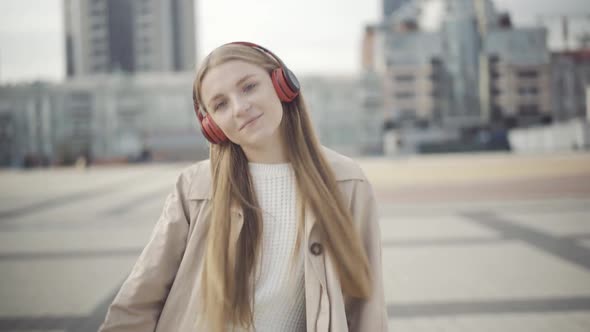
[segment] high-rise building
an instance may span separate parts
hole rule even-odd
[[[389,17],[392,13],[399,9],[400,7],[406,3],[408,3],[412,0],[383,0],[382,4],[383,6],[383,17],[385,18]]]
[[[66,62],[67,77],[80,76],[121,71],[132,73],[139,72],[164,72],[185,71],[193,69],[196,59],[196,47],[194,13],[194,0],[64,0]]]

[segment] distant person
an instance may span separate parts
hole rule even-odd
[[[197,74],[193,88],[194,105],[204,135],[210,142],[210,159],[197,163],[182,172],[172,193],[168,196],[162,213],[148,243],[108,311],[100,332],[158,331],[162,332],[217,331],[322,331],[351,331],[374,332],[388,331],[382,279],[380,232],[376,204],[371,185],[357,164],[348,158],[322,147],[317,140],[296,78],[275,55],[263,47],[251,43],[237,42],[220,46],[205,58]]]

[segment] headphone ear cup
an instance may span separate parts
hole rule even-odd
[[[282,72],[284,79],[285,83],[289,86],[290,92],[291,90],[294,94],[298,95],[300,91],[300,84],[295,74],[286,67],[282,66]]]
[[[205,118],[201,121],[201,130],[206,139],[210,142],[214,144],[216,144],[216,140],[211,134],[209,129],[208,128],[208,120],[209,119]]]
[[[228,139],[224,133],[209,115],[207,116],[208,120],[208,127],[213,134],[217,139],[217,144],[223,143],[227,141],[228,141]]]
[[[209,115],[206,115],[202,122],[202,129],[206,137],[211,143],[215,144],[219,144],[227,141],[227,138],[223,132],[210,117]]]
[[[283,68],[280,67],[273,70],[271,74],[271,79],[276,92],[280,100],[284,102],[291,102],[297,97],[298,93],[298,89],[292,89],[291,85],[295,85],[293,82],[290,86],[289,82],[288,84],[288,79],[284,72]],[[298,82],[296,82],[296,85],[298,88]]]

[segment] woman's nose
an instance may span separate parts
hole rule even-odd
[[[236,96],[234,99],[234,114],[237,116],[248,111],[251,105],[247,99],[241,96]]]

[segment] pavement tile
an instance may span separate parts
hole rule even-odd
[[[0,283],[0,299],[11,299],[0,301],[0,317],[23,317],[76,315],[85,316],[92,312],[98,304],[120,284],[128,274],[139,253],[132,256],[83,259],[55,259],[44,261],[0,261],[0,269],[2,276],[2,283]]]
[[[506,218],[512,222],[520,224],[554,236],[567,236],[581,234],[586,234],[590,235],[590,215],[588,211],[560,211],[536,213],[536,211],[530,211],[527,213],[507,213],[503,212],[499,214],[502,218]]]
[[[391,303],[412,303],[507,299],[531,299],[549,297],[590,296],[590,272],[574,264],[536,250],[525,244],[517,242],[508,242],[499,244],[463,245],[439,247],[434,246],[415,248],[383,248],[383,265],[386,288],[386,302]]]
[[[439,215],[435,217],[429,216],[425,217],[417,216],[398,216],[384,217],[380,218],[380,222],[383,241],[396,240],[425,239],[442,239],[447,238],[470,237],[481,239],[494,239],[498,238],[498,234],[494,231],[471,222],[462,216],[454,215]]]

